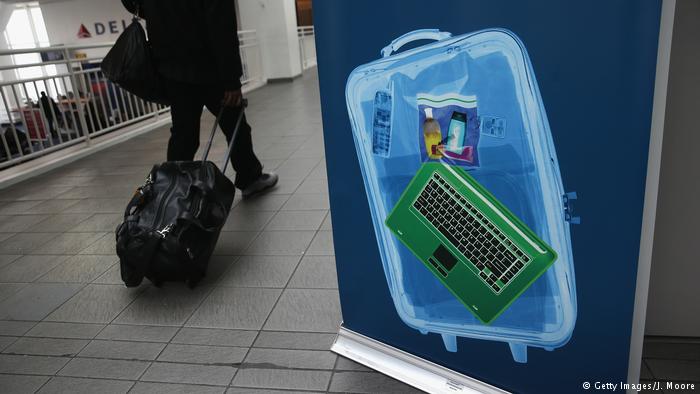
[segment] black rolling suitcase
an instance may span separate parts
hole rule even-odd
[[[242,107],[221,170],[213,163],[207,159],[221,114],[217,118],[201,161],[164,162],[153,167],[144,185],[140,186],[127,206],[123,222],[116,229],[117,253],[120,259],[121,276],[127,287],[139,286],[145,276],[157,287],[166,281],[184,281],[192,288],[205,276],[208,263],[231,207],[234,198],[235,186],[224,174],[229,158],[244,112]],[[243,108],[248,103],[243,99]]]

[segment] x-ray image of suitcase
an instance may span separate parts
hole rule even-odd
[[[577,194],[565,192],[549,125],[531,63],[522,41],[512,32],[502,29],[489,29],[458,36],[432,29],[412,31],[400,37],[382,50],[382,58],[356,68],[349,76],[346,88],[346,101],[385,275],[396,310],[404,323],[424,334],[440,333],[447,351],[457,352],[457,337],[507,342],[516,362],[527,363],[527,347],[539,347],[550,351],[565,345],[572,336],[577,316],[576,291],[569,225],[580,221],[572,215],[571,201]],[[490,324],[483,324],[385,227],[385,220],[424,161],[419,143],[420,131],[417,100],[419,94],[476,96],[478,103],[480,135],[478,146],[479,166],[462,167],[557,252],[558,257],[555,263]],[[403,45],[420,40],[431,40],[435,42],[396,53]]]

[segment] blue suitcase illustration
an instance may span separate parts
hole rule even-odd
[[[515,362],[527,363],[527,347],[536,347],[550,351],[565,345],[573,334],[577,314],[576,291],[570,231],[570,225],[580,222],[572,213],[576,192],[565,192],[551,132],[531,62],[522,41],[513,32],[503,29],[489,29],[457,36],[434,29],[423,29],[404,34],[382,50],[380,59],[358,67],[349,75],[346,87],[346,100],[357,154],[366,190],[386,280],[398,314],[404,323],[424,334],[441,334],[446,350],[457,352],[459,337],[508,343]],[[447,101],[446,96],[467,102],[471,97],[470,115],[460,117],[470,125],[459,129],[460,137],[466,141],[465,131],[478,134],[470,136],[469,159],[452,160],[451,165],[459,165],[490,192],[556,252],[558,260],[490,324],[481,323],[424,265],[385,225],[385,220],[421,166],[436,153],[422,122],[433,116],[432,109],[425,112],[420,100],[435,102]],[[432,40],[427,44],[397,53],[402,46],[420,40]],[[440,150],[453,142],[440,141]],[[460,346],[468,353],[468,340]]]

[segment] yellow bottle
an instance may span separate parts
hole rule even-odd
[[[425,108],[425,112],[426,118],[423,125],[423,130],[426,150],[429,158],[432,159],[440,159],[443,155],[439,148],[442,141],[442,135],[439,123],[433,118],[433,108]]]

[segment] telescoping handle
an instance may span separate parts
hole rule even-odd
[[[437,29],[419,29],[407,33],[397,38],[381,50],[382,57],[387,57],[398,50],[403,46],[411,42],[419,40],[431,40],[440,41],[452,37],[451,32],[443,32]]]
[[[222,167],[222,173],[225,173],[229,161],[232,148],[236,138],[244,115],[245,109],[248,105],[248,99],[242,99],[240,109],[233,133],[229,142],[226,153],[223,160]],[[209,139],[202,158],[202,161],[206,161],[208,157],[213,141],[217,129],[223,113],[226,107],[222,107],[217,116],[211,131]]]

